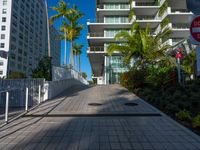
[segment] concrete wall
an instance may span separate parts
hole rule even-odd
[[[67,80],[54,81],[46,82],[44,86],[44,101],[54,98],[59,95],[65,91],[69,88],[76,85],[83,85],[83,83],[75,79],[65,79]]]

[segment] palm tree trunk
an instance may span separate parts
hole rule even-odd
[[[65,36],[65,40],[64,47],[65,45],[64,50],[64,66],[68,65],[67,64],[67,46],[66,33],[66,28],[65,30],[65,34],[64,32]]]
[[[70,68],[73,69],[74,65],[73,52],[73,43],[71,39],[70,44]]]
[[[74,69],[76,69],[77,64],[76,60],[78,59],[76,59],[77,55],[75,51],[74,58]]]

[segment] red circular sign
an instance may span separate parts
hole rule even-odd
[[[196,17],[192,22],[190,28],[191,35],[196,41],[200,42],[200,16]]]
[[[181,52],[177,52],[175,57],[178,59],[179,58],[180,60],[183,56]]]

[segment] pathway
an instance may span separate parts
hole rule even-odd
[[[59,149],[68,150],[200,150],[200,137],[194,134],[165,115],[161,112],[118,85],[113,85],[109,86],[81,87],[75,87],[70,89],[55,99],[42,104],[36,109],[30,112],[25,116],[15,121],[0,129],[0,149],[14,149],[14,150],[18,149],[55,150]],[[99,103],[99,106],[89,106],[88,103]],[[136,106],[128,106],[124,103],[136,103]]]

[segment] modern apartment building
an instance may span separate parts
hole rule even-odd
[[[40,59],[47,54],[47,48],[48,50],[47,41],[47,23],[46,10],[44,0],[0,0],[0,78],[8,75],[14,71],[22,72],[26,74],[26,76],[31,76],[32,70],[36,68]],[[51,46],[53,50],[52,54],[54,54],[54,48],[60,48],[59,46],[57,47],[55,45],[60,43],[55,43],[52,38],[53,45]],[[55,38],[56,31],[52,27],[51,33],[51,37]],[[57,66],[59,63],[55,59],[54,61],[54,56],[52,56],[54,62]],[[60,60],[60,54],[56,54],[56,59]]]
[[[61,40],[59,40],[59,33],[53,25],[51,25],[50,28],[50,37],[51,51],[52,61],[52,65],[55,66],[59,67],[60,65],[61,51],[60,53],[61,47]]]
[[[166,0],[134,0],[130,6],[130,0],[97,0],[96,3],[97,7],[96,12],[96,20],[93,21],[91,20],[87,23],[88,27],[88,38],[87,36],[89,46],[87,52],[89,60],[91,64],[93,74],[93,78],[97,79],[97,84],[113,84],[119,82],[119,74],[127,70],[126,66],[123,65],[122,58],[119,53],[115,53],[111,56],[108,56],[106,52],[106,48],[108,44],[116,42],[114,39],[115,35],[122,30],[130,30],[131,24],[135,21],[137,21],[141,27],[145,28],[148,24],[151,29],[153,34],[157,34],[161,29],[161,25],[166,16],[169,20],[168,27],[172,28],[172,33],[169,40],[164,41],[171,45],[172,45],[184,38],[188,38],[189,34],[189,28],[190,20],[193,14],[187,10],[186,4],[186,0],[168,0],[168,5],[164,12],[160,17],[159,12],[160,8],[162,8]],[[129,14],[131,9],[133,9],[135,15],[133,17],[130,22],[128,18]]]

